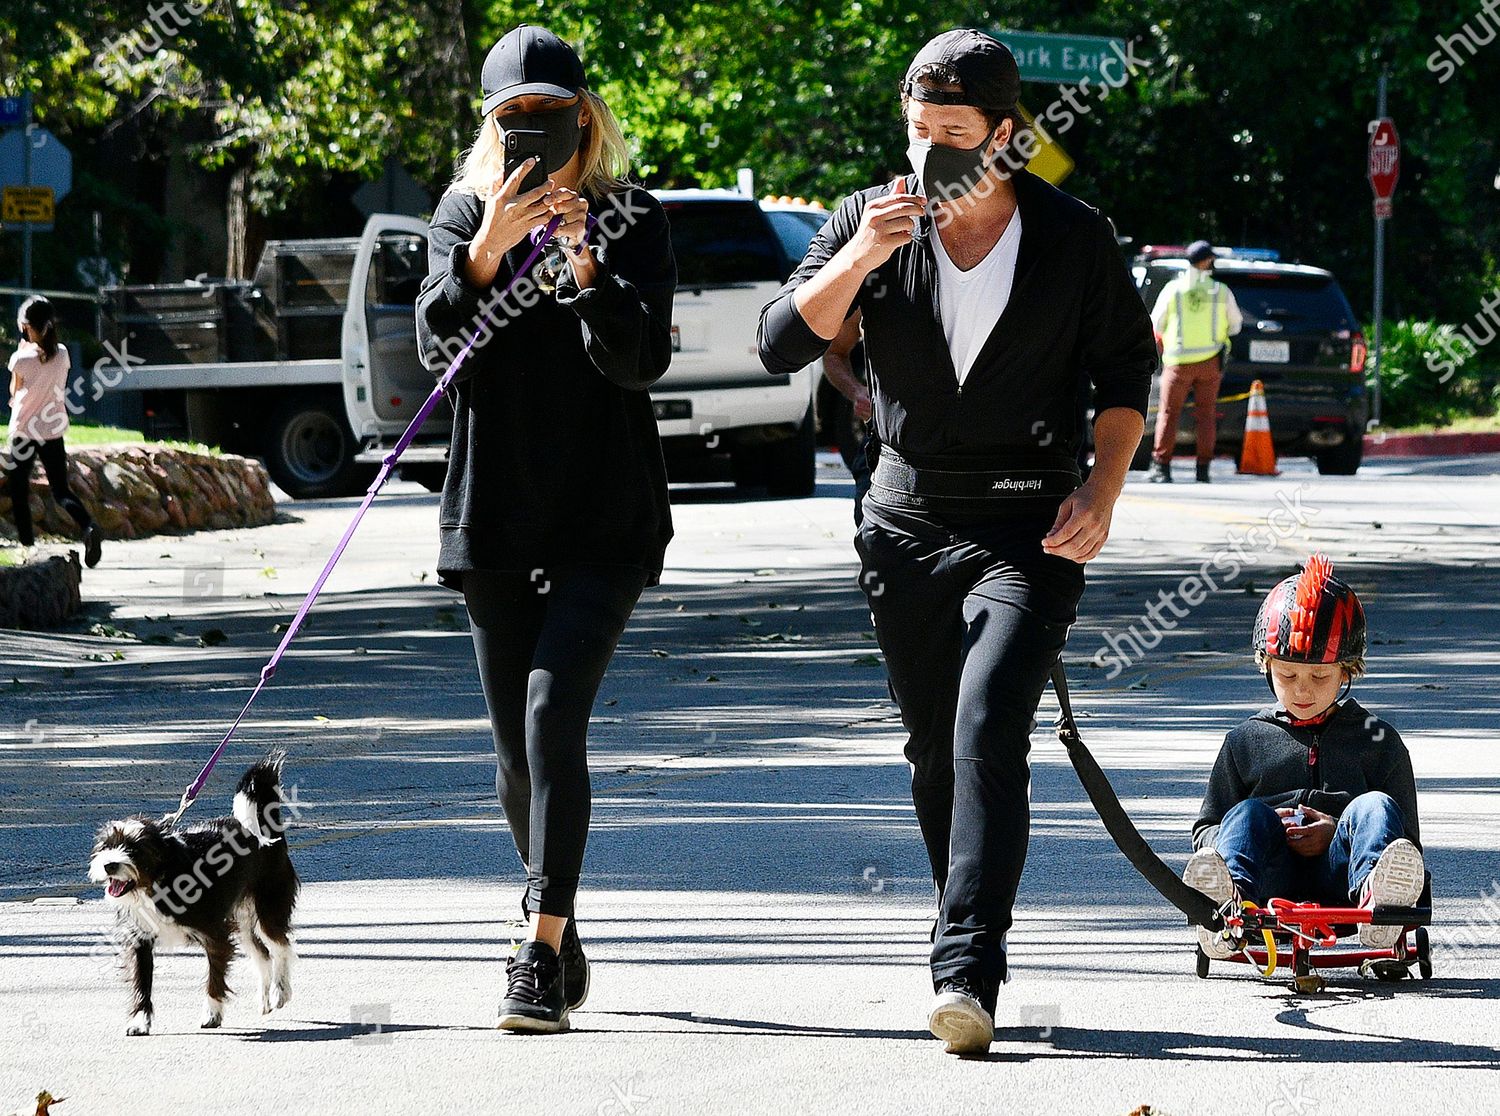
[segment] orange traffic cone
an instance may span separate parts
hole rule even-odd
[[[1238,471],[1242,474],[1273,476],[1279,474],[1271,432],[1263,382],[1257,379],[1251,385],[1247,408],[1247,414],[1241,458]]]

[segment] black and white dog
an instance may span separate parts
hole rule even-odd
[[[123,962],[134,993],[126,1034],[148,1035],[153,1020],[152,983],[155,946],[198,945],[207,953],[208,969],[202,1028],[219,1027],[228,990],[227,977],[238,933],[259,973],[262,1014],[283,1006],[291,999],[290,967],[295,955],[290,925],[300,883],[287,851],[280,777],[284,754],[277,751],[248,770],[237,785],[232,817],[218,817],[174,831],[143,815],[108,823],[99,831],[89,866],[89,879],[106,884],[106,900],[115,907]]]

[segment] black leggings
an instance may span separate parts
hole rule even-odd
[[[648,578],[644,569],[625,566],[567,566],[535,571],[467,571],[462,580],[480,676],[492,725],[497,759],[496,789],[529,881],[524,903],[528,911],[571,918],[587,839],[591,805],[586,749],[587,728],[597,691],[623,630]]]
[[[76,521],[81,533],[86,531],[92,520],[84,505],[72,492],[68,481],[66,456],[63,439],[59,437],[45,441],[17,438],[11,444],[9,457],[4,464],[8,477],[8,493],[12,502],[12,514],[21,546],[31,546],[35,541],[29,500],[31,475],[35,459],[40,456],[54,501]]]

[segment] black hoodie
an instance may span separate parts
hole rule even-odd
[[[1321,725],[1293,726],[1285,708],[1267,706],[1228,733],[1214,765],[1193,834],[1194,849],[1212,847],[1222,819],[1231,807],[1250,798],[1259,799],[1276,808],[1305,805],[1337,818],[1359,794],[1378,790],[1390,796],[1402,810],[1407,837],[1420,847],[1416,792],[1410,754],[1396,730],[1348,697]]]
[[[874,402],[873,424],[879,440],[917,467],[986,468],[1016,463],[1076,470],[1077,449],[1083,433],[1089,383],[1096,412],[1122,406],[1146,414],[1151,381],[1159,362],[1150,320],[1121,254],[1109,221],[1097,210],[1023,170],[1011,176],[1022,223],[1011,298],[960,387],[941,320],[931,218],[921,219],[927,236],[899,248],[869,275],[845,316],[861,310],[865,354]],[[847,196],[810,244],[806,256],[761,315],[758,342],[762,362],[771,373],[791,373],[822,356],[830,343],[814,334],[797,309],[793,297],[857,232],[865,206],[890,188],[879,185]],[[908,175],[902,188],[916,190],[916,178]]]
[[[568,272],[556,292],[506,300],[491,311],[504,325],[469,356],[450,387],[454,413],[449,465],[440,505],[439,584],[461,591],[461,572],[470,569],[535,571],[558,564],[599,563],[643,567],[657,585],[672,527],[664,462],[648,388],[666,371],[671,359],[670,325],[676,275],[666,214],[646,190],[633,187],[606,199],[588,197],[590,213],[600,220],[588,237],[601,268],[596,286],[580,291]],[[528,239],[509,251],[492,284],[481,290],[464,273],[469,244],[479,228],[485,204],[473,194],[451,191],[442,196],[429,226],[429,270],[416,304],[419,349],[427,366],[440,376],[482,319],[481,300],[504,287],[531,249]],[[521,307],[512,319],[505,316],[506,305]]]

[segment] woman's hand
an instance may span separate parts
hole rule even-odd
[[[576,191],[565,187],[556,187],[552,191],[547,203],[547,208],[551,216],[560,217],[561,221],[554,234],[563,244],[565,248],[578,249],[583,245],[587,229],[588,204],[586,199]]]
[[[1290,808],[1279,808],[1277,812],[1283,822],[1288,848],[1294,852],[1305,857],[1319,856],[1326,852],[1330,845],[1336,830],[1337,818],[1304,805],[1301,809],[1302,824],[1296,824],[1297,810]]]
[[[518,194],[520,183],[536,161],[535,156],[518,166],[507,179],[498,177],[492,183],[481,224],[469,246],[470,280],[478,286],[484,286],[493,281],[505,253],[520,242],[536,225],[545,223],[550,215],[549,203],[555,185],[552,179],[529,191]]]

